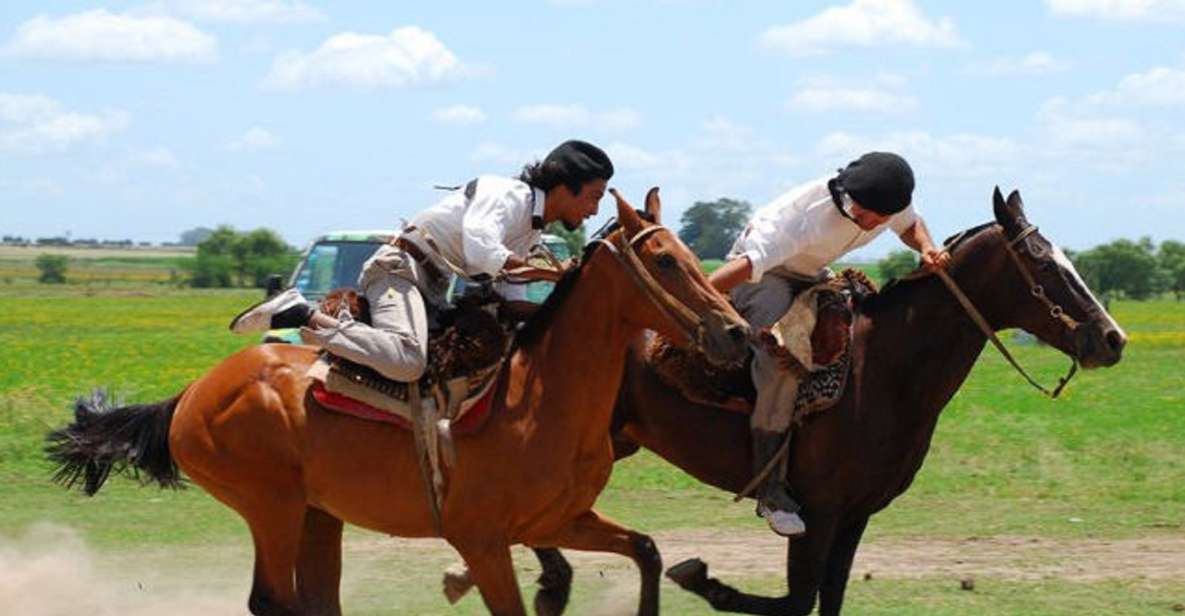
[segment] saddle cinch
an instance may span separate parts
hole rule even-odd
[[[876,293],[875,285],[860,271],[846,268],[840,275],[815,285],[799,293],[787,315],[768,330],[757,333],[758,345],[783,360],[783,365],[799,380],[791,421],[796,426],[809,416],[834,406],[843,395],[851,369],[851,329],[854,311],[861,301]],[[720,367],[712,365],[701,353],[675,347],[661,336],[653,336],[644,350],[644,359],[666,384],[678,390],[690,400],[743,413],[750,413],[757,394],[749,370],[752,358],[739,365]]]

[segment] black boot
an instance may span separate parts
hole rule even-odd
[[[790,496],[788,485],[785,480],[785,462],[775,466],[758,487],[755,496],[757,500],[757,514],[766,520],[773,531],[783,536],[793,536],[805,533],[805,525],[798,513],[802,507]],[[761,472],[778,451],[789,434],[752,429],[752,440],[754,476]]]

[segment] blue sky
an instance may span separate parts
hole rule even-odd
[[[583,138],[606,147],[619,169],[613,183],[638,201],[650,185],[662,186],[668,224],[693,202],[727,196],[762,204],[799,182],[823,175],[869,149],[891,149],[910,159],[918,180],[915,202],[938,237],[989,219],[991,187],[1020,188],[1032,219],[1063,246],[1082,249],[1117,237],[1185,238],[1185,0],[1039,0],[996,3],[945,3],[917,0],[854,0],[847,2],[774,2],[707,0],[540,0],[528,2],[351,3],[286,0],[164,0],[111,4],[7,1],[0,5],[0,233],[168,241],[193,226],[273,227],[296,245],[329,229],[394,227],[439,197],[432,185],[461,183],[480,173],[511,174],[567,137]],[[884,237],[860,255],[879,256],[896,246]],[[599,221],[613,210],[606,199]]]

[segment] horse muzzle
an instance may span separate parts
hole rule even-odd
[[[747,356],[749,345],[750,327],[743,321],[730,318],[720,311],[713,310],[704,316],[697,327],[696,334],[698,344],[709,362],[717,366],[734,365],[743,361]]]
[[[1077,359],[1083,368],[1091,368],[1108,367],[1114,365],[1120,361],[1122,353],[1127,341],[1127,336],[1123,331],[1112,319],[1099,317],[1081,325],[1075,335],[1075,342]]]

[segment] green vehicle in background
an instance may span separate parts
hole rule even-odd
[[[389,230],[333,231],[315,238],[303,252],[300,261],[285,283],[282,275],[272,275],[267,282],[266,292],[269,297],[288,287],[295,287],[310,301],[317,302],[332,290],[345,287],[356,288],[363,265],[378,248],[392,239],[395,234]],[[270,330],[263,335],[263,342],[301,343],[298,330],[291,328]],[[573,255],[562,238],[546,233],[541,242],[558,259],[563,260]],[[538,281],[527,285],[527,299],[537,303],[544,301],[554,286],[552,282]],[[467,288],[466,281],[454,276],[450,291],[450,298],[462,295]]]

